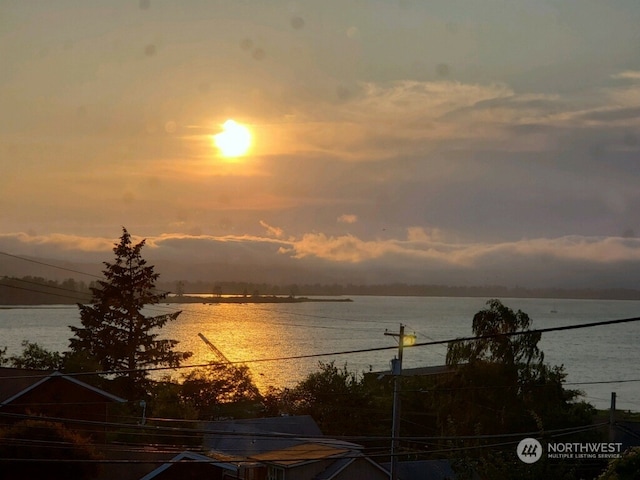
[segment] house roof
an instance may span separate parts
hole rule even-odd
[[[209,422],[203,423],[203,428],[211,432],[204,437],[204,444],[205,448],[224,454],[247,457],[269,451],[286,449],[301,443],[300,438],[312,438],[322,436],[322,432],[311,416],[297,416],[275,417]]]
[[[29,370],[14,368],[0,368],[0,404],[2,404],[8,399],[40,382],[44,378],[51,373],[39,370]]]
[[[83,382],[72,376],[61,373],[57,371],[33,370],[13,368],[0,368],[0,408],[13,402],[22,396],[35,389],[46,382],[53,380],[51,379],[61,378],[104,397],[106,401],[122,403],[127,401],[98,388]]]
[[[325,444],[308,442],[310,443],[301,443],[285,449],[275,450],[252,456],[253,460],[285,467],[289,467],[308,462],[335,457],[347,454],[351,450],[344,448],[338,448]]]
[[[230,463],[219,462],[207,456],[193,452],[188,451],[184,451],[174,457],[168,462],[158,467],[140,479],[141,480],[151,480],[161,473],[170,468],[173,464],[177,462],[192,461],[214,465],[215,465],[230,471],[238,472],[238,466],[234,464]]]
[[[303,464],[323,460],[331,460],[330,464],[323,473],[323,479],[330,479],[346,468],[357,458],[364,457],[361,452],[362,446],[349,442],[325,437],[311,416],[287,416],[216,422],[206,422],[203,427],[212,433],[205,435],[204,447],[210,449],[208,455],[220,462],[251,461],[261,464],[269,464],[287,468],[294,468]]]
[[[456,371],[456,367],[445,365],[436,365],[432,366],[409,368],[402,368],[402,376],[425,376],[440,375],[451,374]],[[372,372],[367,372],[366,375],[372,375],[380,377],[389,376],[393,376],[393,373],[389,370],[384,371]]]
[[[219,432],[219,431],[230,432],[236,431],[243,432],[249,431],[254,432],[274,432],[302,436],[320,436],[322,433],[319,427],[310,415],[300,415],[298,416],[282,416],[261,418],[239,419],[210,422],[205,422],[204,427],[208,430]]]
[[[342,472],[356,462],[361,461],[367,462],[380,472],[387,479],[389,475],[389,471],[382,466],[363,454],[355,454],[355,455],[337,459],[326,469],[315,477],[314,480],[332,480],[338,476]]]
[[[306,452],[299,448],[290,449],[286,452],[282,451],[270,452],[275,456],[289,455],[292,459],[288,460],[272,461],[267,459],[271,454],[264,454],[264,463],[269,463],[285,467],[293,467],[309,461],[322,460],[334,458],[335,460],[322,472],[314,477],[317,480],[331,480],[355,462],[359,460],[368,462],[387,476],[389,472],[381,466],[362,454],[350,452],[349,456],[339,457],[326,456],[332,452],[328,445],[314,445],[308,444]],[[235,463],[231,461],[222,461],[211,454],[205,455],[189,451],[184,451],[167,462],[161,465],[141,478],[139,480],[151,480],[177,463],[182,462],[193,462],[204,463],[221,468],[230,472],[240,472],[243,467],[248,467],[252,464],[245,459],[240,463]],[[293,460],[293,455],[305,454],[305,462],[288,463]],[[312,450],[319,457],[309,460],[308,456]],[[256,460],[255,465],[263,463]]]
[[[355,462],[356,458],[354,457],[347,457],[343,458],[340,458],[336,460],[326,469],[317,476],[315,480],[330,480],[332,479],[350,465]]]

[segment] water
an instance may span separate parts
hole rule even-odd
[[[415,333],[419,342],[439,341],[471,335],[471,320],[474,314],[485,306],[485,298],[398,297],[352,297],[354,302],[316,302],[292,304],[160,304],[149,308],[146,314],[155,315],[182,309],[182,315],[162,330],[162,337],[180,340],[179,349],[195,352],[189,364],[204,363],[218,359],[197,334],[202,332],[229,360],[248,362],[257,384],[263,389],[270,385],[291,386],[318,367],[318,362],[334,361],[339,367],[346,363],[350,371],[389,370],[389,360],[397,353],[395,339],[384,335],[385,329],[398,334],[400,324],[404,324],[406,333]],[[564,364],[570,388],[582,389],[587,400],[599,408],[608,408],[612,390],[617,392],[619,409],[640,411],[640,322],[543,334],[539,347],[544,351],[546,362],[555,365]],[[25,338],[50,350],[65,351],[68,347],[69,325],[79,325],[79,314],[76,306],[0,309],[0,346],[6,346],[8,355],[21,353],[21,343]],[[515,310],[521,309],[532,318],[532,328],[542,328],[640,316],[640,301],[561,300],[549,299],[507,299],[502,302]],[[405,349],[404,368],[445,364],[446,344]],[[391,346],[388,350],[316,357],[289,359],[293,357],[358,350]],[[169,371],[175,377],[179,372]]]

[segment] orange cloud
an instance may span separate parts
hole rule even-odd
[[[337,221],[340,223],[352,224],[357,222],[359,220],[358,219],[357,215],[351,214],[343,214],[338,217]]]

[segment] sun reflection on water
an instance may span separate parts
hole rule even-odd
[[[174,323],[164,328],[163,337],[180,339],[179,350],[193,351],[193,357],[189,359],[189,364],[202,364],[221,360],[197,334],[202,333],[231,362],[248,362],[255,383],[263,392],[270,386],[290,386],[301,378],[301,363],[310,369],[317,364],[317,360],[273,361],[256,361],[254,360],[274,359],[308,354],[319,350],[321,346],[314,343],[312,335],[300,335],[299,328],[290,328],[283,320],[283,313],[274,305],[238,304],[194,304],[182,306],[183,312]]]

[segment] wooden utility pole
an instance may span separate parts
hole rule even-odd
[[[397,471],[400,429],[400,412],[401,400],[400,396],[401,388],[401,379],[402,371],[403,351],[405,344],[405,337],[410,338],[412,343],[415,339],[415,335],[411,335],[405,336],[404,330],[405,326],[401,324],[400,329],[398,334],[385,331],[385,335],[398,338],[398,356],[392,360],[392,365],[391,372],[394,378],[393,407],[392,428],[391,451],[391,467],[390,476],[391,480],[397,480],[398,476],[398,471]]]
[[[611,392],[611,399],[609,417],[609,441],[614,443],[615,431],[615,422],[616,400],[616,392]]]

